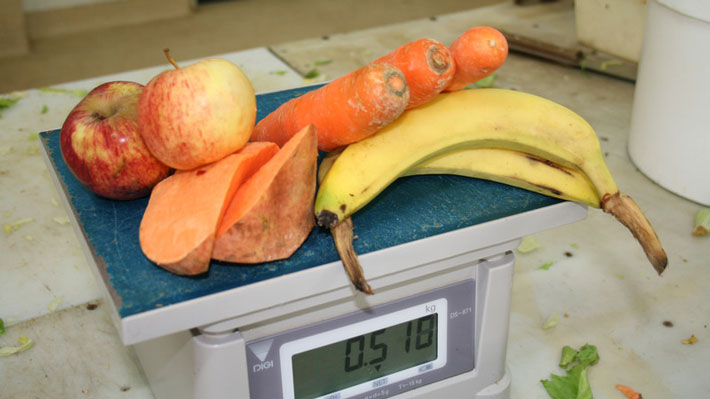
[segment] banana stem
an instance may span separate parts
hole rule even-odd
[[[354,287],[359,291],[372,296],[375,293],[367,282],[353,245],[353,234],[354,226],[351,218],[347,217],[339,224],[336,215],[331,213],[333,219],[325,224],[321,224],[319,218],[319,225],[330,228],[330,232],[333,237],[336,248],[345,270]],[[322,160],[318,170],[318,183],[322,182],[323,179],[332,165],[345,148],[332,151]]]
[[[604,212],[614,215],[620,222],[628,228],[636,239],[641,245],[647,257],[658,274],[661,275],[667,266],[668,260],[665,252],[661,245],[658,237],[650,223],[636,203],[630,197],[619,192],[612,194],[606,193],[602,199],[601,207]]]
[[[330,228],[331,233],[333,237],[337,251],[343,264],[345,270],[354,286],[357,290],[372,296],[374,292],[366,280],[363,269],[360,264],[353,246],[353,225],[351,217],[348,217],[340,223]]]

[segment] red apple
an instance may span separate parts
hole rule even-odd
[[[81,183],[97,194],[104,197],[123,200],[139,198],[149,194],[153,186],[171,173],[172,169],[161,162],[153,156],[145,145],[138,131],[137,114],[137,105],[143,86],[134,82],[115,81],[102,84],[95,88],[84,97],[68,115],[61,129],[60,136],[60,146],[64,160],[72,172]]]
[[[161,73],[155,77],[146,85],[138,105],[138,121],[143,139],[150,151],[162,162],[176,169],[193,169],[221,159],[243,147],[250,137],[256,117],[256,100],[253,87],[248,79],[236,65],[224,59],[218,58],[205,59],[183,68],[178,67],[165,49],[166,55],[175,68]]]

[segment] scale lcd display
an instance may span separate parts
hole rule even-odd
[[[393,373],[430,362],[437,358],[438,314],[434,313],[419,318],[334,343],[294,355],[292,361],[295,399],[313,399],[361,383],[382,378]]]

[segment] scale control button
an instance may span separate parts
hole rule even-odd
[[[419,373],[423,373],[433,369],[434,366],[433,363],[429,363],[419,367],[418,370]]]
[[[273,341],[273,339],[266,340],[251,344],[248,346],[252,353],[258,358],[260,362],[264,362],[268,355],[270,351]]]
[[[248,347],[258,360],[258,362],[254,363],[251,367],[251,373],[257,373],[267,371],[274,368],[274,360],[267,360],[269,354],[273,343],[273,339],[266,339],[268,340],[261,341],[254,343],[248,345]]]
[[[383,386],[388,384],[388,378],[386,377],[372,381],[372,387],[375,388]]]

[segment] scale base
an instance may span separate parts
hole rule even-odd
[[[157,348],[153,346],[149,352],[142,348],[138,352],[142,365],[151,369],[150,377],[153,390],[157,398],[193,398],[191,390],[199,391],[211,398],[224,398],[225,393],[237,393],[233,398],[243,398],[238,392],[248,386],[248,382],[239,378],[234,378],[235,374],[221,376],[226,378],[209,379],[210,384],[202,384],[199,388],[192,385],[193,381],[188,378],[173,378],[172,373],[182,374],[174,368],[183,369],[183,376],[187,376],[193,373],[189,359],[193,353],[192,344],[203,345],[204,343],[191,342],[195,337],[190,338],[188,334],[182,334],[183,341],[182,350],[177,351],[172,359],[173,365],[168,373],[160,373],[155,376],[154,364],[150,364],[160,358],[161,353],[165,355],[164,351],[167,347]],[[510,399],[510,392],[512,381],[512,374],[506,365],[503,377],[497,382],[487,386],[471,396],[471,390],[474,380],[479,378],[479,373],[476,369],[452,378],[397,395],[392,399],[431,399],[450,398],[473,399]],[[240,352],[246,349],[241,345],[234,345],[231,349],[226,351],[222,350],[222,355],[230,356],[241,353],[228,353],[233,351]],[[224,369],[213,369],[211,372],[231,374]],[[247,391],[240,393],[248,395]],[[179,341],[178,336],[173,336]]]
[[[474,396],[474,399],[509,399],[510,395],[510,389],[512,381],[512,376],[508,367],[505,368],[505,373],[502,379],[486,388]]]
[[[450,273],[457,275],[467,276],[475,281],[476,311],[476,367],[466,372],[441,380],[411,388],[424,382],[424,378],[412,378],[404,388],[385,387],[356,396],[357,399],[437,399],[441,398],[474,399],[508,399],[511,382],[511,376],[505,362],[514,258],[512,251],[463,265]],[[242,331],[226,331],[222,333],[207,333],[194,329],[137,344],[133,346],[157,399],[244,399],[252,397],[248,375],[251,368],[247,362],[248,348]],[[431,284],[443,286],[448,273],[442,273],[425,279]]]

